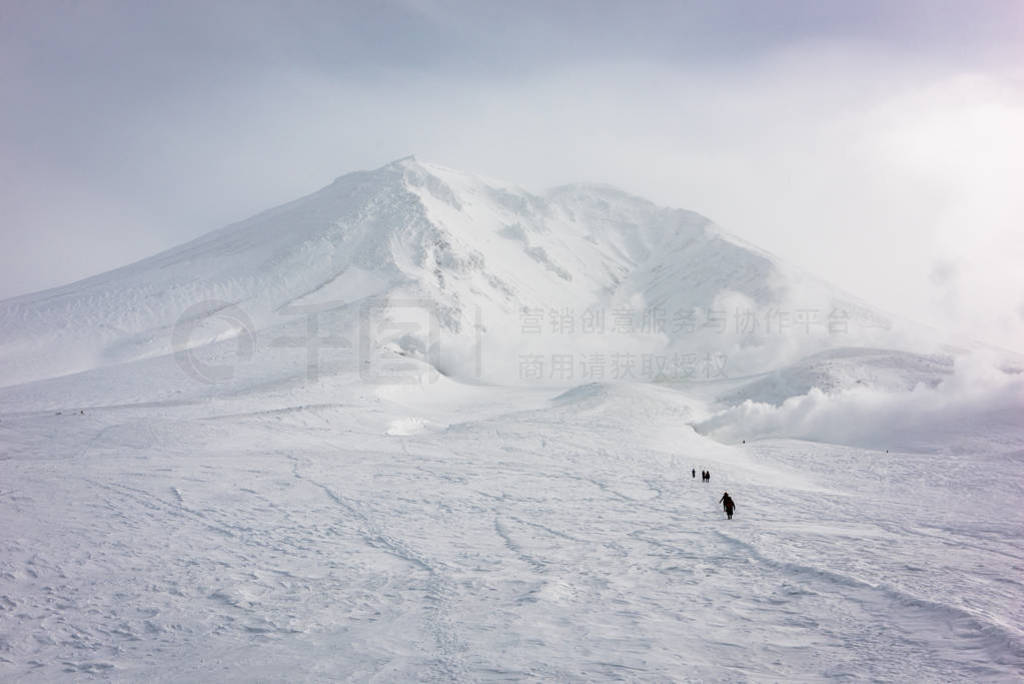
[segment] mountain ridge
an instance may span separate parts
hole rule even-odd
[[[515,186],[420,161],[409,155],[374,170],[345,173],[321,189],[126,266],[59,287],[0,301],[0,374],[5,385],[171,352],[171,331],[183,316],[215,315],[219,305],[241,306],[258,330],[276,324],[282,311],[295,306],[344,306],[372,296],[436,301],[446,330],[455,333],[473,328],[463,320],[473,311],[482,314],[491,332],[515,326],[524,307],[539,306],[547,309],[632,308],[638,317],[651,308],[675,312],[796,307],[800,296],[823,313],[838,302],[854,309],[857,300],[729,233],[696,212],[664,207],[606,184],[567,183],[537,195]],[[888,321],[888,317],[862,304],[854,319]],[[664,344],[679,346],[679,335],[668,331]],[[708,331],[696,330],[686,341],[693,341]]]

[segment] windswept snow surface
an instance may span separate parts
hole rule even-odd
[[[603,186],[568,186],[540,195],[406,158],[374,171],[345,175],[321,191],[132,266],[58,289],[0,303],[0,680],[258,681],[816,681],[827,679],[906,681],[1020,681],[1024,674],[1024,379],[1020,357],[952,349],[727,235],[695,213],[666,209]],[[713,352],[730,361],[721,374],[701,373],[691,360]],[[717,501],[727,489],[737,503],[736,517],[727,521]],[[524,377],[522,359],[547,363]],[[691,476],[691,470],[711,470],[710,485]]]
[[[1024,671],[1024,550],[1024,449],[960,454],[891,453],[781,439],[727,446],[698,435],[688,424],[708,409],[676,388],[643,385],[589,385],[566,390],[466,386],[440,378],[434,384],[374,386],[345,371],[312,383],[236,386],[218,397],[196,396],[179,380],[174,398],[163,394],[178,368],[156,359],[107,387],[89,374],[0,392],[0,678],[41,682],[70,676],[120,680],[314,681],[321,680],[628,680],[785,681],[842,678],[917,681],[1016,680]],[[738,504],[735,520],[725,520],[717,500],[728,489]],[[711,470],[710,485],[691,477],[690,468]]]

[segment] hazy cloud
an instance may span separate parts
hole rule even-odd
[[[1019,415],[1024,406],[1024,375],[1001,370],[997,361],[984,353],[957,358],[953,374],[932,386],[921,382],[909,391],[895,392],[860,386],[833,393],[826,393],[816,387],[804,394],[787,398],[777,405],[748,400],[715,414],[696,426],[699,432],[730,442],[767,437],[789,437],[872,448],[903,448],[913,450],[936,450],[971,453],[987,442],[1011,451],[1019,447]]]

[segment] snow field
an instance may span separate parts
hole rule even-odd
[[[290,407],[290,393],[243,393],[220,401],[86,409],[85,415],[32,412],[3,414],[0,511],[7,524],[0,538],[0,674],[36,682],[74,674],[121,680],[320,680],[330,678],[435,681],[497,679],[812,680],[844,677],[915,681],[1012,679],[1022,671],[1021,511],[1020,456],[983,455],[971,463],[950,455],[895,454],[795,441],[768,441],[727,448],[679,424],[700,407],[671,389],[636,386],[587,386],[563,394],[441,384],[428,388],[380,388],[377,402],[334,385],[337,401]],[[735,520],[726,521],[717,500],[726,488],[738,502]],[[434,425],[431,429],[387,435],[392,425]],[[710,485],[691,478],[690,467],[712,471]]]
[[[406,158],[374,171],[345,175],[320,191],[131,266],[53,290],[0,302],[0,679],[146,681],[814,681],[841,679],[900,681],[1019,681],[1024,675],[1024,453],[1022,356],[971,345],[951,349],[936,332],[893,319],[725,233],[693,212],[661,208],[606,186],[572,185],[539,194]],[[724,378],[652,371],[627,383],[582,382],[581,355],[607,361],[624,353],[637,363],[683,357],[728,359]],[[822,318],[802,328],[786,316],[839,311],[851,331],[835,335]],[[584,330],[582,313],[608,314],[607,329]],[[736,518],[728,522],[717,502],[726,489],[737,502]],[[532,378],[523,375],[523,356],[549,363]],[[554,377],[554,356],[571,360],[572,377]],[[689,329],[672,324],[696,312],[707,317]],[[692,469],[712,471],[710,485],[690,477]],[[664,327],[642,325],[660,310]],[[740,318],[761,327],[736,331]]]

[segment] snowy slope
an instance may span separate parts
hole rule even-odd
[[[1024,366],[1007,356],[951,350],[685,211],[666,209],[603,186],[568,186],[540,194],[409,159],[343,177],[316,193],[131,266],[59,289],[0,302],[0,679],[134,681],[822,681],[1019,681],[1024,675]],[[704,354],[728,356],[727,373],[702,375]],[[726,522],[717,501],[727,489],[738,504],[736,518]],[[539,374],[521,375],[523,357],[546,363]],[[690,476],[693,469],[712,471],[710,485]]]
[[[804,681],[843,678],[895,681],[1012,681],[1024,672],[1021,553],[1023,453],[896,453],[784,440],[728,447],[698,434],[686,423],[706,414],[701,402],[671,388],[639,384],[589,385],[569,390],[468,386],[441,379],[431,385],[370,387],[350,371],[306,385],[237,385],[214,396],[162,397],[160,359],[153,359],[104,389],[94,381],[111,370],[36,384],[37,401],[66,401],[61,411],[27,409],[31,385],[0,392],[0,516],[0,677],[28,682],[70,677],[106,680],[352,681],[609,680]],[[725,521],[716,502],[726,488],[738,503],[736,520]],[[711,470],[710,486],[690,477],[690,468]]]
[[[246,332],[273,329],[301,309],[350,310],[335,321],[339,334],[352,334],[358,303],[374,298],[404,302],[429,301],[454,350],[477,344],[493,357],[486,364],[493,376],[506,381],[518,347],[551,349],[558,341],[589,350],[716,351],[732,354],[746,373],[773,367],[780,357],[829,346],[828,315],[841,308],[843,330],[884,331],[892,325],[888,318],[727,234],[693,212],[663,208],[605,186],[567,186],[539,195],[408,158],[373,171],[347,174],[320,191],[141,262],[61,288],[0,302],[0,384],[9,385],[158,355]],[[547,333],[553,311],[568,312],[576,338],[509,340],[509,332],[521,330],[524,309],[536,310]],[[585,312],[600,311],[604,334],[579,339]],[[472,374],[450,359],[446,373]],[[610,336],[617,311],[621,330]],[[750,334],[739,330],[742,315]]]
[[[778,405],[791,397],[803,395],[816,388],[827,394],[834,394],[855,389],[859,386],[891,392],[903,392],[912,390],[920,384],[933,388],[954,372],[954,358],[949,355],[923,355],[900,351],[865,348],[836,348],[817,353],[763,375],[720,397],[723,402],[734,405],[745,400]]]

